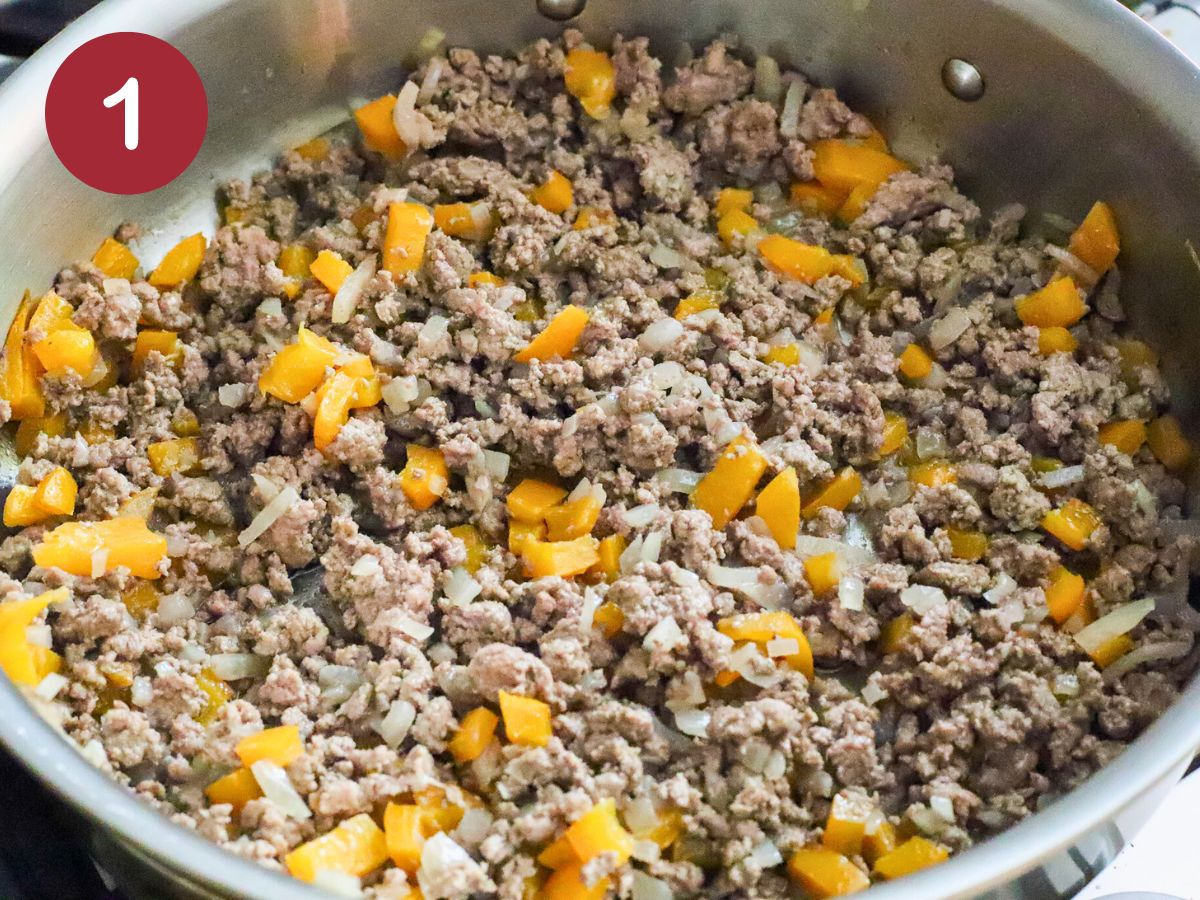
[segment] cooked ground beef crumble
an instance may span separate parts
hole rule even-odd
[[[1184,457],[1152,355],[1122,335],[1117,269],[1097,273],[1055,243],[1022,233],[1023,209],[1006,206],[986,220],[939,162],[885,172],[851,209],[819,210],[821,146],[887,148],[871,123],[798,75],[749,65],[720,40],[671,73],[637,39],[615,38],[610,57],[579,56],[600,74],[563,81],[566,54],[588,46],[571,30],[506,58],[456,48],[421,65],[384,120],[405,133],[379,136],[372,118],[285,154],[274,170],[222,189],[223,219],[192,278],[116,277],[112,254],[62,270],[53,288],[105,356],[104,378],[56,368],[41,377],[44,420],[0,403],[4,417],[27,420],[19,482],[29,496],[62,466],[77,483],[76,520],[144,519],[166,541],[152,579],[138,578],[109,549],[90,555],[87,573],[32,561],[63,516],[12,529],[0,547],[0,591],[8,602],[64,587],[44,617],[62,668],[38,702],[95,763],[164,814],[238,854],[306,878],[295,848],[351,821],[365,835],[357,861],[324,856],[306,871],[346,868],[373,897],[552,896],[789,896],[796,882],[821,897],[820,866],[837,866],[848,887],[905,873],[1013,824],[1104,766],[1168,706],[1195,666],[1191,616],[1180,595],[1192,549],[1182,519]],[[730,492],[752,462],[783,501],[734,502],[725,528],[689,492],[718,465],[709,493]],[[1066,271],[1088,305],[1070,332],[1021,308]],[[331,351],[300,398],[279,400],[277,356],[304,340]],[[550,504],[575,503],[557,535],[543,531],[544,506],[522,525],[510,493],[527,478],[560,487]],[[803,279],[767,257],[770,234],[826,249],[827,275]],[[1088,654],[1075,634],[1149,597],[1155,609]],[[515,359],[571,306],[587,323],[563,352]],[[290,734],[300,736],[273,791],[270,747],[247,775],[249,736]],[[422,238],[408,257],[388,230],[402,205]],[[54,333],[35,318],[7,362]],[[353,386],[326,436],[321,419],[339,385]],[[404,809],[420,811],[414,852],[399,833]],[[584,562],[536,556],[558,536]],[[804,501],[796,545],[773,526],[797,514]],[[205,793],[231,772],[233,794]],[[414,206],[438,207],[436,228]]]

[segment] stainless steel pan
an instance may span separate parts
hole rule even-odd
[[[1080,215],[1097,196],[1115,203],[1126,241],[1122,273],[1136,327],[1162,350],[1181,413],[1194,425],[1200,417],[1200,279],[1185,242],[1200,239],[1200,72],[1114,0],[591,0],[576,23],[600,40],[614,31],[651,34],[659,53],[670,58],[681,41],[699,42],[723,31],[739,33],[751,50],[769,53],[831,85],[882,124],[901,154],[916,158],[935,150],[957,166],[966,190],[986,205],[1016,199],[1033,208]],[[213,227],[211,193],[219,180],[266,165],[272,154],[346,117],[348,99],[395,87],[406,58],[428,26],[440,26],[454,43],[499,51],[563,27],[537,12],[534,0],[108,0],[37,53],[0,91],[0,321],[7,321],[24,289],[42,289],[62,263],[89,254],[102,234],[129,217],[158,230],[163,248],[195,225]],[[211,121],[204,148],[187,173],[169,187],[137,199],[103,195],[81,185],[62,169],[46,142],[41,108],[53,70],[72,48],[99,33],[140,30],[170,40],[195,63],[207,87]],[[1079,789],[1017,827],[931,871],[870,892],[880,900],[899,898],[1004,898],[1069,896],[1106,863],[1178,778],[1200,744],[1199,682],[1125,754]],[[233,857],[146,809],[90,766],[0,679],[0,741],[87,820],[98,857],[133,896],[282,898],[317,895],[293,881]],[[969,61],[982,75],[986,90],[974,103],[957,99],[943,86],[942,69],[951,57]],[[541,0],[561,11],[573,0]]]

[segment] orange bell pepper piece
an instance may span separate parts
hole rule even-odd
[[[288,403],[296,403],[319,387],[328,368],[337,356],[337,349],[326,339],[301,326],[295,342],[279,350],[259,379],[259,390]]]
[[[778,234],[772,234],[762,239],[758,245],[758,252],[770,269],[778,273],[811,284],[829,275],[838,275],[849,281],[852,287],[862,284],[865,279],[861,263],[853,257],[845,255],[836,255],[821,247],[805,244]]]
[[[1019,319],[1025,324],[1042,328],[1056,327],[1067,328],[1079,321],[1087,313],[1087,307],[1074,281],[1068,275],[1054,279],[1039,290],[1016,300],[1014,306]]]
[[[41,479],[35,490],[34,503],[48,515],[70,515],[74,512],[78,486],[72,475],[66,468],[58,466]]]
[[[893,880],[945,861],[950,856],[944,848],[920,836],[914,836],[901,844],[894,850],[875,861],[873,873],[885,880]]]
[[[126,245],[108,236],[93,255],[92,260],[93,265],[109,278],[132,279],[139,264],[138,260]]]
[[[335,440],[343,425],[348,421],[350,412],[358,387],[354,378],[338,372],[321,385],[316,394],[316,411],[313,424],[314,445],[320,450],[324,450]]]
[[[1042,520],[1042,528],[1073,550],[1082,550],[1093,532],[1102,524],[1100,517],[1090,505],[1075,498],[1071,498],[1062,506],[1047,513]]]
[[[622,535],[611,535],[601,539],[599,547],[599,559],[598,567],[606,582],[613,583],[620,575],[620,569],[619,558],[626,548],[628,542]],[[596,615],[600,616],[600,609],[597,609]]]
[[[1046,602],[1051,616],[1057,623],[1061,624],[1071,617],[1083,604],[1086,591],[1084,579],[1079,575],[1071,572],[1060,565],[1052,574],[1050,583],[1045,591]]]
[[[923,379],[931,373],[933,368],[933,359],[928,352],[916,343],[910,343],[899,356],[899,371],[906,377],[913,380]]]
[[[305,753],[297,726],[293,725],[282,725],[255,732],[241,739],[235,746],[235,752],[245,767],[250,767],[256,762],[264,760],[286,767]]]
[[[756,501],[756,514],[765,521],[774,538],[781,548],[789,550],[795,548],[801,515],[801,502],[797,472],[793,467],[789,467],[778,474],[760,493]]]
[[[838,510],[843,510],[855,499],[862,489],[862,478],[853,468],[847,467],[839,472],[832,481],[820,490],[802,509],[802,516],[807,519],[815,517],[821,508],[829,507]]]
[[[422,266],[427,238],[434,225],[433,215],[423,205],[407,202],[392,202],[388,208],[388,217],[382,249],[383,269],[391,273],[397,279],[408,273],[416,271]]]
[[[5,343],[3,374],[0,378],[0,396],[9,402],[13,419],[20,420],[43,417],[45,403],[39,380],[41,367],[31,348],[25,344],[24,337],[30,312],[31,301],[27,291],[10,326]]]
[[[957,470],[953,464],[945,460],[930,460],[910,467],[908,475],[909,480],[914,484],[933,488],[957,482]]]
[[[1193,450],[1190,441],[1184,436],[1179,420],[1171,415],[1165,415],[1151,421],[1147,426],[1146,433],[1147,444],[1154,455],[1164,467],[1173,472],[1181,472],[1189,466],[1193,458]]]
[[[813,143],[813,160],[814,174],[818,182],[829,189],[847,194],[863,185],[870,185],[873,190],[893,175],[908,168],[903,162],[885,152],[862,143],[857,144],[846,141],[827,139]]]
[[[136,577],[151,579],[161,577],[157,567],[167,554],[167,539],[149,530],[143,518],[119,517],[109,520],[94,522],[67,522],[50,531],[33,549],[33,557],[36,564],[44,568],[56,567],[75,575],[87,577],[92,576],[93,554],[104,549],[108,551],[104,572],[110,572],[119,567],[125,566]]]
[[[202,234],[197,233],[182,240],[169,250],[157,267],[152,271],[148,279],[151,284],[158,288],[173,289],[194,278],[203,260],[207,247],[207,242]]]
[[[388,94],[374,100],[355,110],[354,118],[363,136],[364,146],[392,160],[402,159],[407,153],[407,147],[396,131],[393,121],[393,112],[397,99],[394,94]]]
[[[14,442],[18,456],[23,457],[30,455],[36,444],[38,435],[45,434],[51,437],[57,437],[65,434],[66,426],[66,414],[59,413],[54,415],[25,419],[18,424]]]
[[[448,488],[448,470],[442,452],[436,449],[423,447],[416,444],[409,444],[407,448],[407,461],[400,478],[401,488],[415,509],[420,510],[427,509],[444,496]]]
[[[947,532],[952,550],[952,555],[956,558],[974,562],[979,560],[986,554],[989,544],[987,535],[979,531],[947,527]]]
[[[885,412],[884,417],[884,425],[882,439],[878,454],[879,459],[895,452],[901,448],[908,436],[908,425],[905,417],[897,413]]]
[[[1147,439],[1147,428],[1144,420],[1131,419],[1111,422],[1101,426],[1098,432],[1098,439],[1101,444],[1115,447],[1119,452],[1129,455],[1136,454]]]
[[[415,873],[419,867],[424,844],[428,836],[428,821],[422,809],[415,804],[388,803],[385,809],[384,819],[387,853],[396,866],[410,873]]]
[[[323,248],[308,265],[309,273],[319,281],[330,294],[336,294],[348,276],[354,271],[354,267],[337,253]]]
[[[729,444],[718,458],[712,469],[697,485],[691,496],[692,505],[709,513],[715,530],[723,529],[741,510],[749,500],[767,466],[767,461],[750,438],[740,435]]]
[[[205,793],[211,804],[228,804],[239,810],[249,801],[262,796],[261,789],[249,768],[241,767],[214,781],[205,788]]]
[[[847,199],[847,192],[836,190],[814,181],[793,183],[790,189],[790,200],[808,215],[829,218],[839,211]]]
[[[724,188],[718,192],[718,196],[713,208],[713,214],[718,220],[726,214],[736,210],[747,214],[753,202],[753,193],[750,189]]]
[[[487,548],[475,526],[468,524],[451,527],[449,532],[463,542],[466,553],[466,558],[463,564],[464,568],[472,574],[476,572],[482,564]]]
[[[804,569],[811,589],[814,595],[820,596],[836,588],[839,584],[841,573],[840,561],[836,552],[829,552],[804,559]]]
[[[200,461],[197,438],[192,437],[154,442],[148,445],[147,450],[152,469],[158,475],[166,477],[176,473],[187,475],[196,473],[200,467]]]
[[[533,189],[530,196],[533,202],[553,213],[562,215],[574,204],[573,187],[570,181],[559,171],[553,169],[544,182]]]
[[[51,516],[35,502],[36,487],[27,485],[15,485],[10,491],[5,500],[3,512],[3,522],[6,527],[17,528],[39,523]]]
[[[319,871],[325,869],[338,871],[357,877],[364,876],[381,866],[388,859],[388,847],[384,832],[367,813],[361,813],[342,822],[334,829],[297,847],[286,855],[284,862],[290,874],[303,881],[312,882]]]
[[[1101,276],[1111,268],[1120,252],[1120,239],[1116,221],[1110,206],[1102,201],[1098,201],[1092,207],[1083,221],[1071,236],[1068,247],[1069,251],[1095,271]]]
[[[694,314],[711,309],[718,309],[720,305],[720,296],[717,292],[709,290],[701,290],[687,296],[679,301],[673,313],[673,317],[678,320],[683,320]]]
[[[593,495],[589,494],[575,500],[551,507],[545,512],[545,519],[548,527],[547,536],[550,541],[565,541],[590,534],[596,523],[602,508],[600,501]]]
[[[558,312],[542,332],[514,356],[515,362],[528,363],[534,360],[544,360],[556,358],[567,358],[573,353],[579,338],[590,319],[588,312],[582,308],[574,305],[568,305]]]
[[[499,703],[507,740],[512,743],[529,746],[546,746],[552,735],[551,711],[549,705],[539,699],[499,691]]]
[[[599,542],[588,534],[571,540],[547,541],[534,538],[524,541],[519,552],[522,557],[526,574],[532,578],[556,576],[568,578],[584,573],[599,563]]]
[[[843,896],[864,890],[870,886],[870,878],[844,855],[832,849],[821,847],[797,850],[788,861],[787,870],[791,879],[802,887],[808,896],[816,900]]]
[[[500,719],[490,710],[485,707],[477,707],[466,714],[461,721],[454,735],[447,744],[448,749],[456,761],[460,763],[469,762],[479,757],[491,742]]]
[[[605,876],[589,887],[583,881],[581,865],[568,865],[555,871],[547,878],[538,895],[539,900],[603,900],[607,896],[611,880],[610,876]]]
[[[623,626],[625,617],[623,612],[615,603],[607,602],[600,605],[596,610],[593,617],[593,627],[599,629],[606,639],[611,639],[620,632]]]
[[[616,93],[615,78],[615,69],[609,56],[603,52],[575,47],[566,54],[564,69],[564,81],[567,92],[578,99],[585,112],[592,118],[602,119],[607,116]]]

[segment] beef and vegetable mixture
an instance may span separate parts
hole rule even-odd
[[[595,49],[570,32],[507,57],[435,51],[397,92],[360,106],[348,127],[294,148],[268,173],[223,188],[219,229],[185,238],[160,260],[138,260],[138,228],[127,225],[22,307],[6,343],[0,386],[23,462],[3,512],[0,655],[5,670],[94,763],[165,814],[236,853],[341,893],[389,898],[830,897],[919,870],[1030,814],[1104,765],[1171,703],[1196,662],[1186,588],[1192,540],[1181,510],[1191,449],[1171,415],[1154,352],[1122,329],[1116,220],[1106,203],[1033,222],[1015,205],[986,216],[955,188],[948,166],[898,159],[873,124],[797,74],[719,40],[669,67],[638,37]]]

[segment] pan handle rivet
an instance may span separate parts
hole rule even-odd
[[[536,4],[538,12],[545,17],[557,21],[566,21],[576,17],[583,12],[587,0],[537,0]]]
[[[941,71],[942,82],[949,93],[958,99],[967,102],[972,102],[978,100],[985,94],[985,82],[982,74],[976,66],[960,58],[950,58],[944,64]]]

